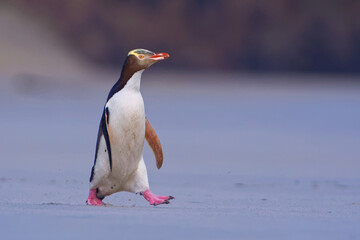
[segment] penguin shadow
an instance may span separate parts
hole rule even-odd
[[[41,205],[50,206],[56,206],[65,205],[69,205],[69,206],[72,204],[66,204],[54,202],[47,202],[45,203],[41,203]]]
[[[108,203],[104,203],[104,205],[99,206],[87,205],[85,202],[85,206],[87,207],[94,208],[115,208],[132,209],[163,209],[167,208],[166,206],[170,204],[160,204],[155,206],[153,205],[149,205],[147,206],[139,204],[128,204],[130,205],[123,204],[119,204],[119,205]]]
[[[99,206],[87,205],[86,202],[83,204],[72,204],[68,203],[54,202],[45,202],[40,204],[40,205],[45,206],[55,206],[72,207],[82,207],[99,208],[123,208],[123,207],[127,208],[131,207],[135,207],[135,205],[133,206],[126,206],[124,205],[118,206],[108,203],[103,204],[105,205]]]
[[[157,208],[164,208],[166,207],[156,206],[143,206],[135,204],[127,205],[124,204],[116,205],[109,203],[104,203],[104,205],[100,206],[87,205],[86,203],[86,206],[92,208],[114,208],[131,209],[145,209],[152,208],[150,209]]]

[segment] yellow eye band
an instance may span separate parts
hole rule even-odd
[[[127,54],[129,55],[127,56],[132,55],[138,56],[139,54],[144,55],[153,55],[154,53],[148,50],[144,49],[135,49],[131,51]]]
[[[129,52],[128,55],[128,56],[133,55],[137,56],[138,54],[137,55],[136,50],[133,50]]]

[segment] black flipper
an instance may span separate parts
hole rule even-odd
[[[112,171],[112,161],[111,148],[109,136],[107,126],[108,121],[109,123],[109,111],[107,107],[104,111],[103,113],[102,120],[103,123],[102,126],[103,133],[105,140],[108,151],[109,159],[110,171]],[[105,117],[105,111],[106,109],[106,115],[107,113],[106,119],[107,117],[107,122],[106,124]]]
[[[98,152],[100,141],[101,137],[104,136],[106,144],[108,154],[109,158],[110,172],[112,169],[112,161],[111,148],[109,136],[107,129],[107,126],[105,118],[105,114],[108,114],[107,115],[107,122],[109,119],[109,112],[108,108],[104,109],[100,123],[98,133],[96,147],[95,157],[94,161],[94,165],[93,165],[90,178],[90,182],[93,180],[94,176],[94,169]]]

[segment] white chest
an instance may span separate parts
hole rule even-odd
[[[111,127],[124,128],[136,128],[137,123],[145,121],[145,115],[144,104],[142,96],[140,92],[140,87],[142,70],[134,74],[129,80],[122,90],[121,90],[112,96],[107,103],[105,107],[109,109],[109,124]],[[130,126],[133,125],[133,127]]]
[[[105,107],[108,108],[108,112],[109,112],[108,116],[109,122],[108,124],[111,128],[127,130],[136,129],[139,123],[145,124],[145,114],[143,98],[139,92],[125,91],[121,91],[114,95],[108,102]]]

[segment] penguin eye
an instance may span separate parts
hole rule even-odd
[[[139,55],[138,56],[139,59],[143,59],[145,56],[141,54]]]

